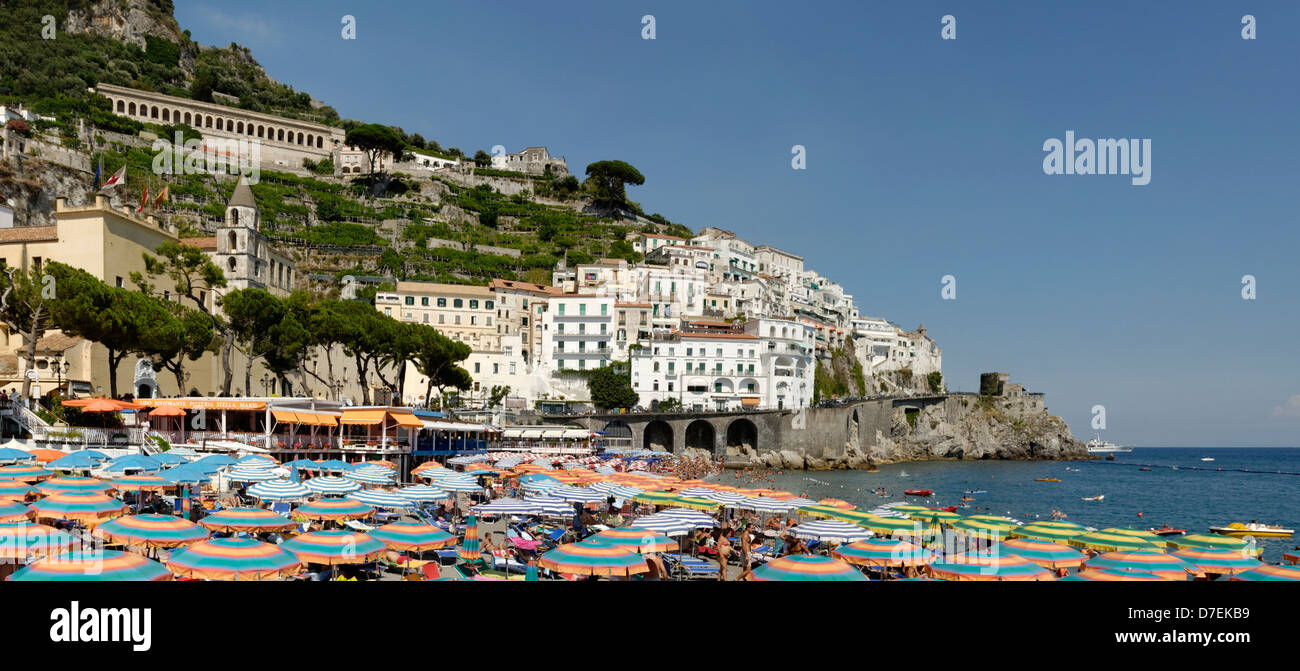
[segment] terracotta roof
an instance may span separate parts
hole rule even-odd
[[[179,241],[185,245],[193,246],[203,250],[217,250],[217,239],[214,235],[209,237],[203,237],[183,238]]]
[[[45,336],[38,341],[36,347],[37,352],[64,352],[69,349],[87,341],[83,338],[59,333],[54,333]]]
[[[495,290],[502,289],[526,291],[534,293],[553,295],[563,295],[563,289],[559,287],[549,286],[517,281],[513,281],[496,278],[490,281],[489,288]]]
[[[733,322],[722,320],[692,319],[685,320],[688,324],[697,325],[724,326],[731,327]]]
[[[0,243],[21,242],[52,241],[58,241],[58,232],[57,225],[49,225],[47,226],[31,226],[0,229]]]
[[[668,239],[685,241],[685,238],[675,236],[659,234],[643,234],[646,238]]]

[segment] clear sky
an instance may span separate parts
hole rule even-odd
[[[1300,230],[1296,220],[1300,3],[1287,2],[787,2],[661,1],[489,2],[177,1],[177,19],[201,44],[245,44],[273,77],[334,106],[344,118],[391,124],[466,151],[545,144],[578,174],[595,159],[626,159],[647,177],[628,194],[645,208],[691,227],[715,226],[804,255],[807,265],[844,285],[865,315],[885,317],[910,330],[922,322],[944,350],[944,374],[951,389],[975,390],[980,371],[1004,371],[1047,399],[1080,439],[1091,437],[1092,406],[1106,406],[1107,440],[1143,446],[1300,446]],[[1151,139],[1150,184],[1135,187],[1127,175],[1044,175],[1044,142],[1070,130],[1079,138]],[[1242,40],[1242,15],[1256,16],[1257,40]],[[791,169],[793,145],[807,147],[807,170]],[[957,40],[940,39],[944,14],[956,17]],[[941,299],[941,277],[956,277],[957,300]],[[342,40],[342,16],[356,17],[356,40]],[[1243,275],[1256,277],[1256,300],[1242,299]],[[655,40],[642,39],[642,16],[655,16]]]

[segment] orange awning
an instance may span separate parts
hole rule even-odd
[[[275,420],[282,423],[303,423],[294,412],[285,410],[277,410],[273,409],[272,414]]]
[[[341,424],[370,425],[381,424],[384,420],[386,412],[381,409],[344,409],[342,416],[339,420]]]
[[[399,426],[414,428],[423,428],[423,422],[410,413],[396,413],[390,412],[389,415],[396,421]]]
[[[760,399],[756,397],[744,397],[740,400],[742,401],[742,406],[756,406],[760,405]]]
[[[333,415],[321,413],[313,413],[313,417],[317,425],[331,427],[338,426],[338,418]]]

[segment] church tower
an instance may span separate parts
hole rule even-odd
[[[259,230],[259,218],[257,206],[252,192],[244,176],[240,176],[239,180],[227,205],[223,224],[217,231],[217,252],[213,261],[223,270],[230,289],[265,288],[263,262],[266,242]]]

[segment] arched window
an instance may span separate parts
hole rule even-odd
[[[137,112],[135,103],[131,102],[128,107],[128,116],[135,116]]]
[[[116,112],[121,113],[125,111],[125,102],[120,99],[116,101]]]
[[[237,262],[233,256],[228,259],[228,266],[231,271],[236,270]]]
[[[317,148],[323,148],[323,136],[317,136],[317,140],[316,144]]]
[[[277,138],[276,136],[277,141],[283,142],[284,140],[284,130],[282,129],[278,129],[277,132]]]
[[[244,129],[244,125],[242,121],[238,122],[237,123],[236,128],[236,132],[241,133],[243,133]]]
[[[151,106],[150,111],[150,118],[156,119],[159,118],[159,111],[157,106]]]
[[[171,120],[169,118],[170,110],[169,110],[165,108],[162,111],[162,119],[163,121],[167,121]]]
[[[231,225],[237,227],[239,224],[239,211],[236,209],[231,209]],[[233,247],[234,240],[232,231],[232,245]]]
[[[265,132],[265,127],[261,125],[257,125],[257,137],[261,138],[266,136],[264,134]]]
[[[189,124],[191,124],[191,115],[189,112],[185,112],[184,115],[184,123],[188,125]]]
[[[238,241],[236,233],[232,231],[228,233],[229,243],[229,249],[233,251],[237,250],[237,245]],[[237,211],[235,214],[237,220]]]
[[[215,122],[215,126],[216,130],[224,130],[224,120],[221,118],[217,118]]]
[[[298,134],[297,132],[296,144],[301,145],[305,144],[304,143],[304,137],[303,133],[299,132]]]

